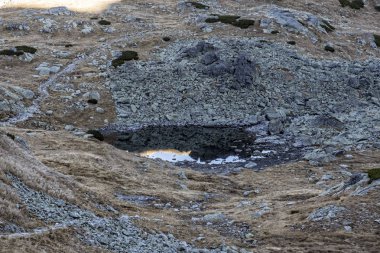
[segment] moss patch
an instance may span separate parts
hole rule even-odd
[[[347,0],[339,0],[340,3],[342,7],[346,7],[347,6],[353,9],[360,9],[364,7],[364,3],[363,0],[351,0],[353,1]]]
[[[380,47],[380,35],[374,34],[373,33],[375,44],[378,46],[376,47]]]
[[[193,6],[194,8],[201,9],[209,9],[209,6],[206,5],[198,2],[189,1],[191,2],[187,2],[187,4],[189,4]]]
[[[327,31],[325,32],[331,32],[335,30],[335,27],[331,25],[328,21],[322,20],[322,24],[319,25]]]
[[[325,51],[331,52],[335,52],[335,49],[331,46],[327,45],[324,47]]]
[[[16,136],[10,133],[6,133],[7,134],[5,135],[13,140],[15,140],[16,137],[14,137]]]
[[[364,7],[364,4],[363,0],[353,0],[351,3],[350,7],[354,9],[359,9]]]
[[[19,56],[24,54],[24,52],[12,50],[10,49],[4,49],[6,50],[1,50],[0,53],[0,55],[13,56]]]
[[[89,99],[87,102],[90,104],[98,104],[98,100],[96,99]]]
[[[105,20],[101,19],[103,20],[98,21],[98,24],[106,26],[111,25],[111,22],[106,20]]]
[[[220,22],[225,24],[229,24],[242,29],[246,29],[255,24],[255,22],[254,20],[246,19],[240,19],[240,16],[228,15],[212,15],[216,17],[212,17],[208,18],[204,21],[207,23],[213,23]]]
[[[161,39],[166,42],[167,42],[171,40],[171,38],[167,36],[166,36]]]
[[[16,46],[15,49],[8,49],[2,50],[0,51],[0,55],[15,56],[20,56],[24,54],[25,53],[35,54],[37,51],[37,49],[32,47],[23,45],[24,46]]]
[[[370,179],[370,181],[372,181],[380,179],[380,168],[376,168],[368,170],[368,176]]]
[[[115,58],[112,62],[112,66],[116,68],[117,67],[123,65],[126,61],[137,60],[139,59],[138,54],[137,52],[133,51],[123,51],[121,56],[116,59]]]
[[[23,45],[24,46],[17,46],[15,47],[17,51],[23,52],[26,53],[35,54],[37,51],[37,49],[32,47]]]
[[[98,139],[100,141],[104,141],[104,137],[102,133],[100,131],[96,130],[89,130],[85,133],[90,134],[92,134],[94,138]]]

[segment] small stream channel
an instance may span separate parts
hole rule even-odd
[[[114,133],[106,135],[106,141],[118,148],[126,151],[137,153],[142,156],[154,159],[159,159],[179,165],[201,170],[218,172],[223,171],[229,171],[244,168],[259,170],[264,167],[271,165],[283,163],[301,158],[301,151],[289,146],[285,140],[270,136],[259,136],[253,131],[243,127],[216,127],[194,126],[150,126],[141,129]]]

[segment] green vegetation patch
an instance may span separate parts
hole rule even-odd
[[[378,46],[376,47],[380,47],[380,35],[374,34],[373,33],[375,44]]]
[[[14,137],[16,136],[10,133],[6,133],[7,134],[5,135],[13,140],[15,140],[16,137]]]
[[[209,9],[209,6],[206,5],[198,2],[190,1],[191,2],[186,2],[187,4],[191,4],[194,8],[199,9]]]
[[[102,133],[100,131],[96,130],[89,130],[85,133],[89,134],[94,135],[92,136],[100,141],[104,141],[104,137]]]
[[[212,15],[216,17],[212,17],[208,18],[204,21],[207,23],[215,23],[220,22],[225,24],[229,24],[242,29],[246,29],[255,24],[255,22],[254,20],[246,19],[240,19],[240,16],[228,15]]]
[[[331,32],[335,30],[335,27],[331,25],[328,21],[324,20],[322,20],[322,24],[319,25],[327,31],[325,32]]]
[[[98,100],[96,99],[89,99],[87,102],[90,104],[98,104]]]
[[[29,46],[21,45],[23,46],[17,46],[15,47],[17,51],[23,52],[26,53],[35,54],[37,51],[37,49]]]
[[[332,46],[326,45],[324,49],[326,50],[324,51],[333,52],[331,53],[335,52],[335,50]]]
[[[138,54],[137,52],[133,51],[123,51],[121,56],[116,59],[115,58],[112,62],[112,66],[116,68],[124,64],[126,61],[137,60],[139,59]]]
[[[350,7],[354,9],[359,9],[364,7],[364,4],[363,0],[353,0],[351,3]]]
[[[370,179],[370,181],[372,181],[380,179],[380,168],[376,168],[368,170],[368,176]]]
[[[24,46],[16,46],[15,49],[5,49],[0,51],[0,55],[13,56],[20,56],[24,54],[25,53],[35,54],[37,51],[37,49],[32,47],[23,45]]]
[[[4,49],[6,50],[1,50],[0,53],[0,55],[11,56],[20,56],[24,54],[24,52],[20,51],[13,50],[9,49]]]
[[[111,22],[103,19],[99,21],[98,20],[98,24],[106,26],[111,25]]]
[[[342,7],[346,7],[347,6],[353,9],[360,9],[364,7],[364,3],[363,0],[351,0],[353,1],[347,0],[339,0],[340,3]]]
[[[166,36],[162,38],[163,41],[168,42],[172,39],[171,38],[167,36]]]

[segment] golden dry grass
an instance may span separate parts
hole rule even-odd
[[[224,241],[231,244],[249,247],[249,243],[232,235],[228,229],[206,226],[191,221],[192,217],[201,217],[210,213],[223,213],[237,225],[244,224],[249,226],[259,244],[260,252],[272,252],[273,248],[279,247],[284,250],[317,250],[317,244],[329,237],[325,249],[343,249],[348,252],[378,247],[375,223],[355,224],[355,233],[348,234],[338,230],[326,231],[308,224],[306,218],[314,209],[330,204],[344,205],[354,210],[357,203],[366,203],[367,209],[376,212],[379,208],[374,200],[380,197],[377,190],[364,197],[317,197],[321,190],[315,183],[308,182],[310,175],[314,174],[319,177],[328,172],[333,173],[336,178],[330,182],[331,186],[344,180],[336,170],[340,163],[348,164],[353,171],[364,172],[368,169],[380,165],[379,152],[367,152],[355,154],[354,159],[341,159],[320,169],[302,162],[272,167],[258,173],[248,170],[229,176],[212,175],[179,168],[167,163],[149,160],[114,148],[107,144],[94,140],[81,139],[64,132],[52,132],[5,128],[4,131],[20,136],[26,140],[31,148],[29,152],[23,150],[9,138],[1,134],[0,141],[0,151],[8,155],[0,158],[1,164],[14,164],[1,170],[1,174],[8,170],[18,176],[31,187],[68,200],[80,206],[91,210],[103,216],[111,215],[95,208],[97,203],[111,205],[121,213],[143,217],[135,223],[149,230],[168,232],[189,242],[203,233],[208,240],[195,242],[197,246],[208,247],[218,245]],[[40,222],[25,212],[14,211],[14,207],[18,200],[17,196],[9,186],[1,194],[6,198],[0,202],[5,209],[0,218],[4,221],[21,220],[31,228]],[[53,241],[58,240],[59,249],[75,252],[77,246],[85,247],[71,237],[73,247],[56,237],[52,239],[45,234],[35,238],[37,245],[33,249],[43,248],[47,252],[54,252]],[[163,204],[170,202],[173,208],[157,208],[151,205],[146,206],[119,200],[115,194],[154,196]],[[271,211],[258,218],[253,218],[253,213],[259,210],[259,205],[266,202],[270,204]],[[6,242],[7,247],[16,248],[21,244],[32,245],[28,239],[13,239]],[[174,209],[191,203],[204,203],[201,211],[183,209],[179,212]],[[294,224],[305,224],[311,230],[301,231],[290,229]],[[358,246],[351,248],[341,243],[342,238],[355,242]],[[259,189],[259,191],[244,198],[243,191]],[[180,180],[177,174],[181,171],[185,171],[188,180]],[[205,193],[214,194],[214,198],[204,202]],[[243,201],[252,201],[253,205],[238,205]],[[71,236],[64,231],[56,231],[61,236]],[[187,185],[188,190],[181,189],[179,183]],[[7,184],[7,180],[2,176],[0,181]],[[18,161],[14,161],[17,155]]]

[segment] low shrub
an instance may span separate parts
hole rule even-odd
[[[99,21],[98,20],[98,24],[106,26],[111,25],[111,22],[103,19]]]
[[[372,182],[372,181],[380,179],[380,168],[376,168],[368,170],[368,177],[370,178],[370,182]]]
[[[26,53],[35,54],[37,51],[37,49],[29,46],[21,45],[23,46],[17,46],[15,47],[17,51],[23,52]]]
[[[325,51],[331,52],[335,52],[335,49],[331,46],[327,45],[324,47]]]
[[[121,56],[116,59],[115,58],[112,62],[112,66],[116,68],[124,64],[126,61],[137,60],[139,59],[138,54],[137,52],[133,51],[123,51]]]
[[[380,35],[374,34],[373,33],[375,44],[378,46],[376,47],[380,47]]]

